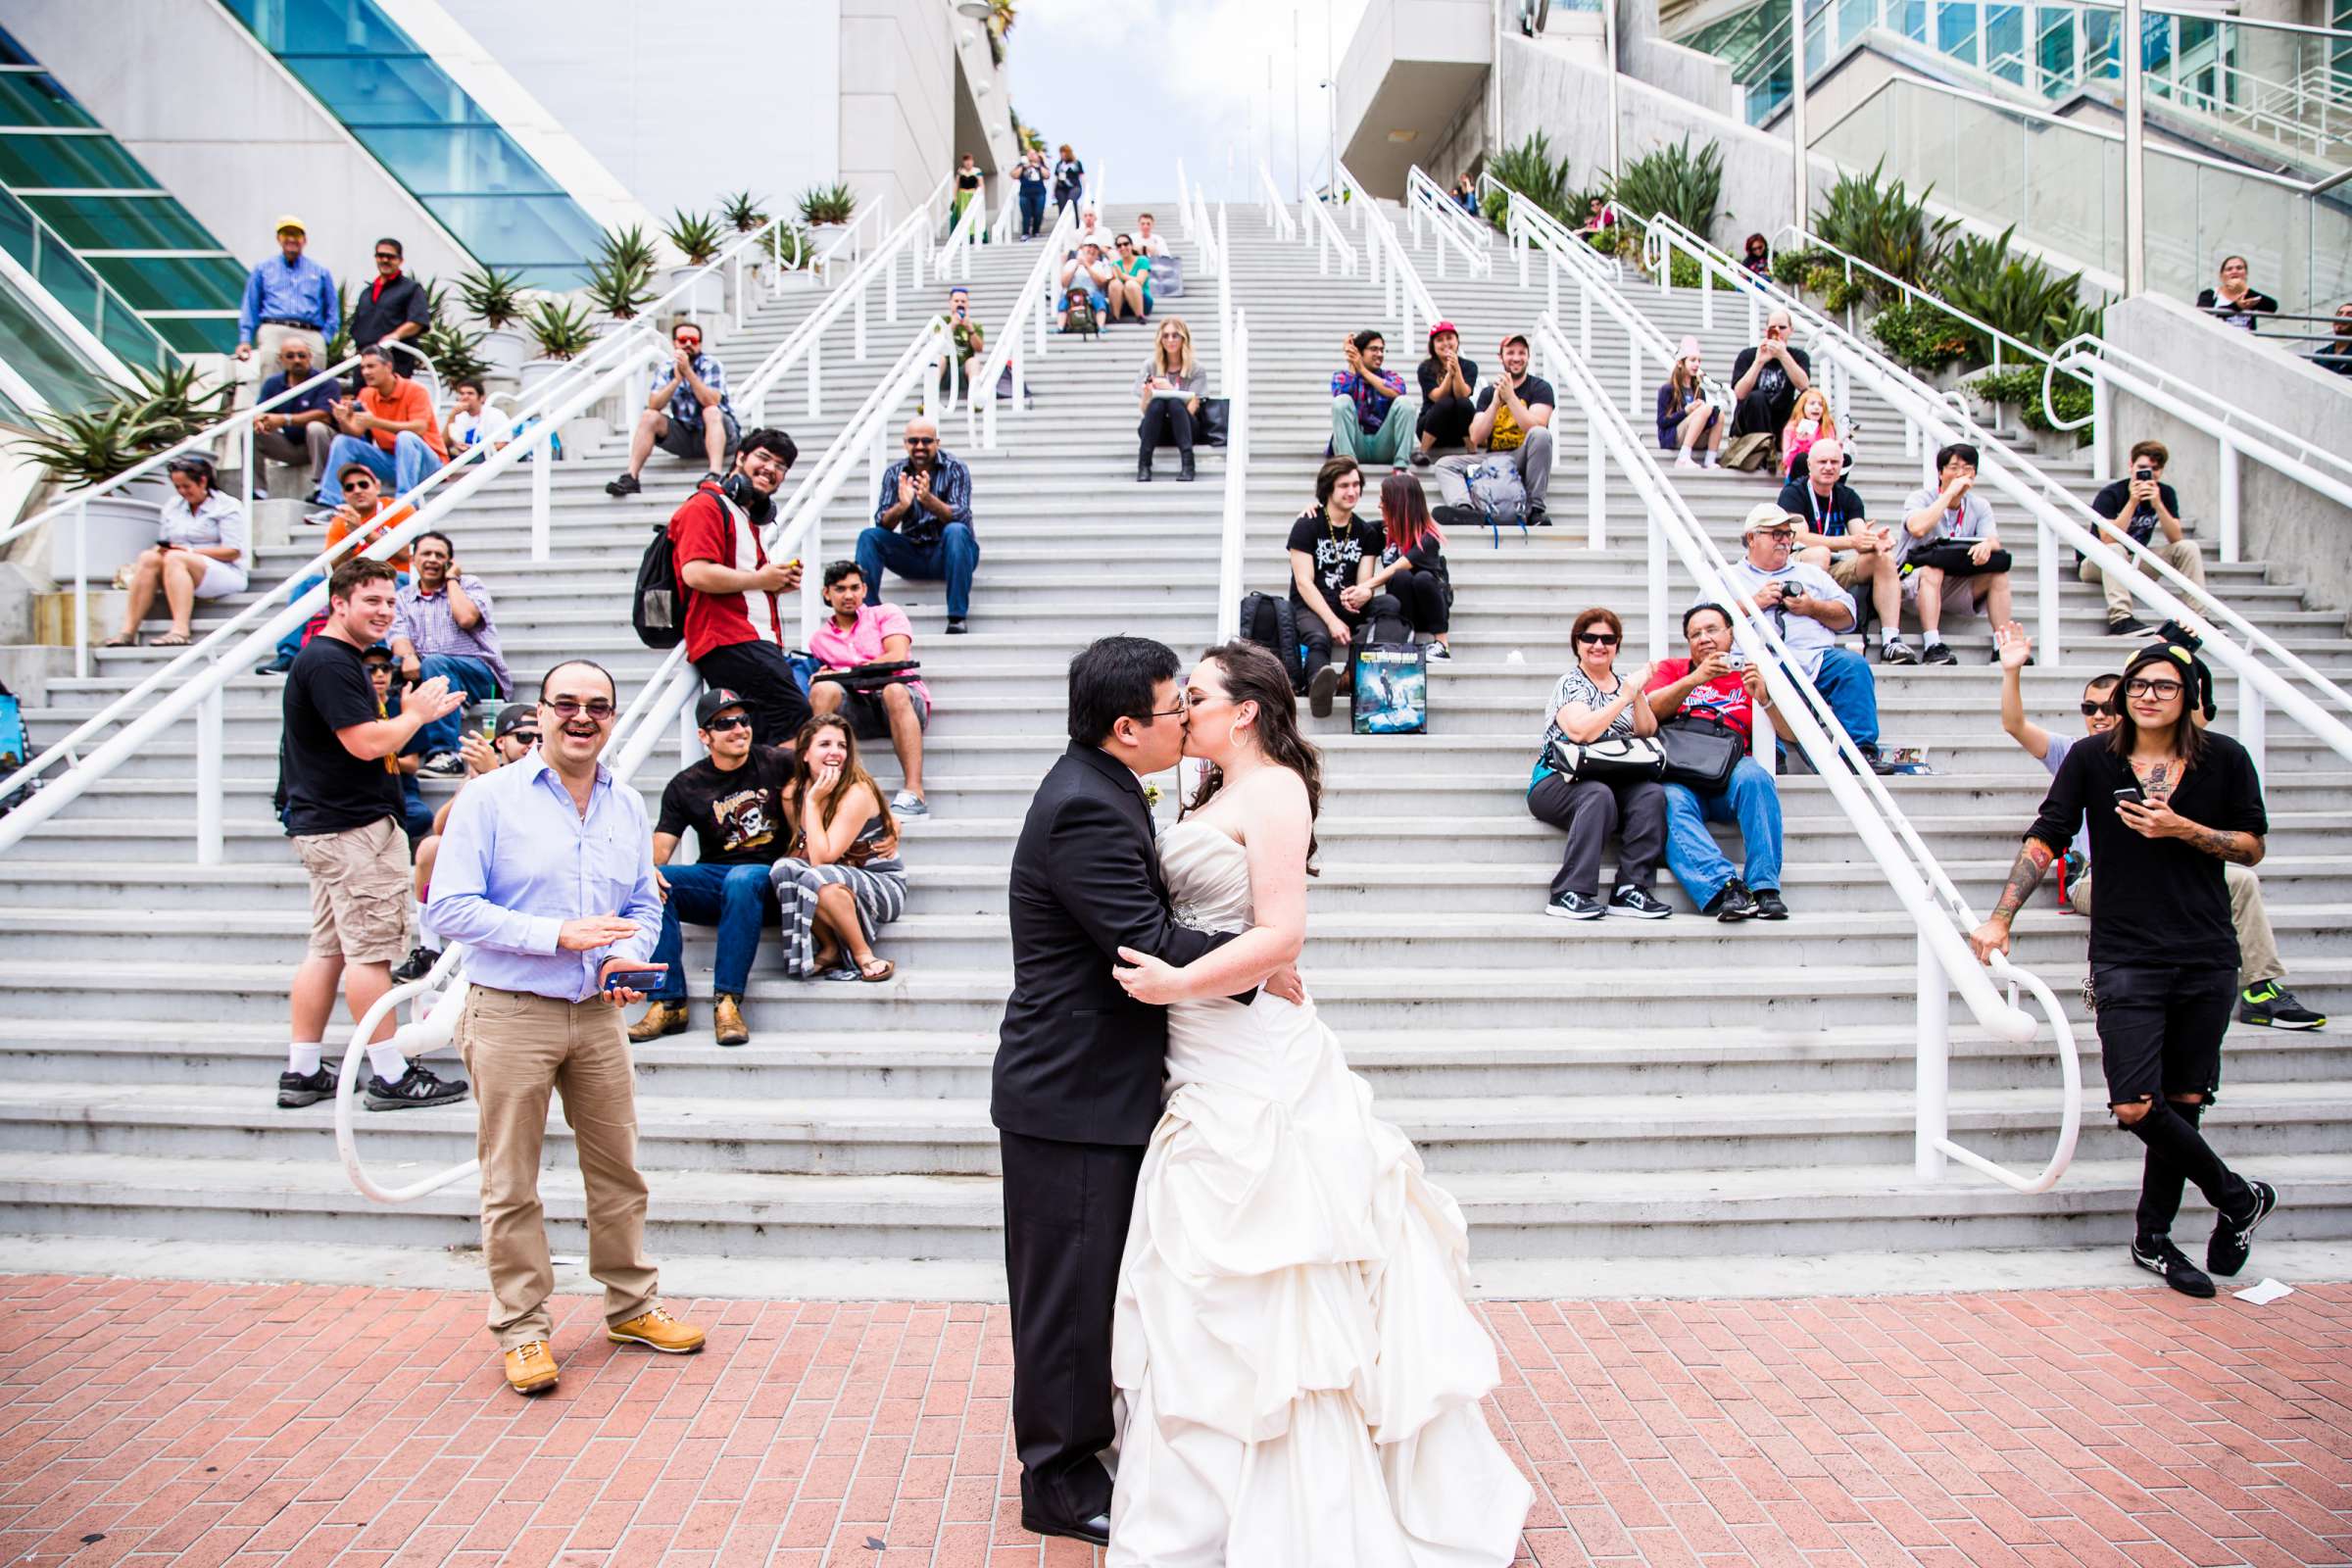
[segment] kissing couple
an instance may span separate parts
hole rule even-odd
[[[1478,1408],[1500,1378],[1494,1342],[1468,1304],[1467,1230],[1452,1198],[1428,1181],[1411,1141],[1381,1118],[1293,967],[1303,945],[1320,784],[1319,756],[1301,735],[1287,672],[1267,649],[1240,641],[1209,650],[1188,674],[1170,648],[1124,635],[1094,642],[1068,669],[1068,747],[1035,793],[1013,858],[1009,890],[1014,975],[993,1069],[992,1118],[1000,1131],[1014,1373],[1012,1407],[1025,1529],[1102,1544],[1118,1567],[1500,1568],[1511,1561],[1533,1494]],[[1189,756],[1208,764],[1200,791],[1156,841],[1143,783]]]

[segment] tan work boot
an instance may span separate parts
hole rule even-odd
[[[510,1386],[515,1393],[527,1396],[548,1392],[555,1387],[559,1376],[559,1366],[547,1342],[533,1341],[507,1350],[504,1359],[505,1375]]]
[[[740,1010],[740,999],[734,995],[721,993],[716,996],[714,1009],[714,1035],[716,1044],[722,1047],[742,1046],[749,1042],[750,1032]]]
[[[657,1306],[637,1317],[608,1328],[608,1339],[615,1344],[636,1343],[665,1353],[681,1354],[700,1351],[706,1338],[702,1330],[674,1318],[662,1307]]]
[[[689,1024],[688,1010],[684,1002],[655,1001],[638,1022],[627,1030],[627,1039],[633,1043],[646,1043],[669,1035],[684,1032]]]

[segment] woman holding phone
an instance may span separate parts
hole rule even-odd
[[[1195,477],[1195,422],[1207,380],[1195,359],[1189,326],[1181,317],[1171,317],[1160,321],[1152,353],[1132,388],[1139,401],[1141,416],[1137,483],[1151,482],[1154,450],[1165,441],[1176,445],[1180,459],[1179,482],[1191,482]]]

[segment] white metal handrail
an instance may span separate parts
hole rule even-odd
[[[932,274],[935,280],[946,281],[953,270],[958,281],[969,282],[971,253],[979,244],[986,225],[986,193],[984,188],[972,193],[956,223],[952,225],[940,249],[933,258]]]
[[[149,704],[142,699],[161,682],[155,676],[85,724],[79,734],[107,725],[121,726],[0,821],[0,854],[77,798],[150,739],[199,705],[197,863],[218,863],[220,852],[220,692],[250,659],[307,620],[325,600],[327,586],[322,580],[287,604],[263,596],[198,646],[213,656],[205,668]],[[556,428],[639,370],[633,361],[618,360],[573,387],[563,407],[524,436],[477,461],[440,470],[449,475],[407,520],[359,553],[379,559],[395,554],[418,534],[446,526],[458,506],[530,454],[543,477]],[[313,559],[307,570],[316,575],[353,553],[361,535],[354,533]],[[63,743],[0,782],[2,794],[34,777],[64,750]],[[411,506],[425,490],[421,485],[397,503]]]
[[[1337,254],[1342,276],[1353,277],[1356,273],[1360,258],[1328,209],[1328,203],[1311,194],[1299,205],[1308,216],[1305,225],[1310,231],[1316,249],[1319,274],[1330,275],[1332,257]]]
[[[1236,310],[1224,329],[1221,365],[1227,368],[1223,382],[1230,404],[1227,444],[1224,450],[1225,481],[1221,526],[1216,624],[1220,641],[1226,635],[1246,631],[1238,622],[1243,587],[1248,507],[1248,471],[1250,449],[1250,401],[1249,377],[1249,327],[1245,311]]]
[[[1027,357],[1014,357],[1015,343],[1026,325],[1033,338],[1031,353],[1040,360],[1046,357],[1051,299],[1059,292],[1059,271],[1064,250],[1077,228],[1076,206],[1071,204],[1059,207],[1039,255],[970,384],[967,405],[967,441],[989,451],[997,447],[997,386],[1009,365],[1013,375],[1012,403],[1017,413],[1027,408]]]
[[[1370,280],[1384,286],[1384,308],[1399,312],[1398,341],[1407,346],[1419,341],[1413,327],[1417,309],[1424,329],[1443,318],[1391,220],[1343,164],[1338,165],[1338,182],[1357,217],[1359,233],[1364,236],[1370,265]]]
[[[1784,236],[1794,235],[1802,248],[1826,252],[1838,258],[1849,283],[1857,268],[1884,283],[1894,285],[1906,302],[1924,305],[1985,335],[1992,348],[1991,368],[1996,373],[2003,369],[2003,348],[2015,359],[2049,367],[2052,356],[1949,304],[1934,294],[1834,245],[1803,224],[1785,223],[1773,233],[1772,246],[1776,252],[1782,248]]]
[[[1228,255],[1222,221],[1223,204],[1219,206],[1219,220],[1212,221],[1202,188],[1196,183],[1186,201],[1192,216],[1192,231],[1189,236],[1200,247],[1203,270],[1207,275],[1219,275],[1228,269]]]
[[[367,1169],[357,1148],[353,1088],[369,1041],[383,1019],[413,996],[435,990],[440,996],[426,1015],[396,1028],[390,1043],[410,1055],[421,1055],[450,1044],[465,1002],[464,947],[453,944],[423,979],[393,986],[356,1022],[342,1058],[335,1103],[335,1143],[347,1177],[363,1196],[385,1204],[411,1201],[477,1174],[479,1160],[468,1160],[401,1186],[385,1186]],[[943,318],[934,316],[901,354],[889,372],[818,460],[815,468],[763,537],[769,559],[783,559],[786,551],[811,561],[822,560],[821,517],[862,457],[878,445],[885,425],[909,393],[918,393],[930,381],[937,355],[951,351]],[[700,679],[685,662],[683,647],[673,649],[615,724],[606,749],[616,785],[627,787],[666,732],[688,711]],[[801,636],[813,627],[815,571],[804,572]]]
[[[744,380],[736,401],[747,428],[764,422],[768,396],[794,367],[807,364],[807,416],[816,417],[822,411],[822,351],[825,334],[846,311],[852,316],[852,359],[861,364],[866,359],[867,294],[874,281],[882,282],[884,322],[898,320],[898,268],[902,255],[907,259],[909,287],[920,287],[930,213],[920,208],[904,219],[867,252],[849,275],[830,288],[828,298],[777,345]]]
[[[1008,176],[1000,174],[999,179],[1007,186],[1007,195],[989,230],[991,241],[998,244],[1016,243],[1015,235],[1019,215],[1019,184],[1016,166],[1014,172]]]
[[[1980,478],[2011,496],[2036,519],[2036,586],[2043,652],[2054,661],[2061,656],[2057,564],[2061,541],[2126,583],[2134,597],[2197,636],[2213,657],[2239,676],[2240,740],[2260,763],[2270,705],[2281,708],[2341,756],[2352,761],[2352,730],[2217,627],[2217,619],[2293,670],[2337,705],[2352,710],[2352,697],[2206,588],[2197,587],[2152,553],[2125,538],[2120,546],[2097,527],[2098,520],[2079,499],[1980,422],[1957,399],[1939,395],[1912,373],[1770,280],[1758,277],[1670,218],[1658,214],[1645,221],[1650,240],[1690,255],[1703,270],[1718,270],[1754,301],[1768,301],[1809,324],[1825,357],[1824,373],[1840,381],[1860,377],[1903,415],[1914,447],[1928,437],[1928,449],[1957,436],[1981,450]]]
[[[1288,200],[1283,196],[1268,165],[1261,158],[1257,171],[1264,192],[1264,209],[1266,221],[1279,240],[1293,240],[1297,238],[1297,221],[1290,214]]]
[[[1426,227],[1434,232],[1437,249],[1438,276],[1446,278],[1447,251],[1458,253],[1472,277],[1488,275],[1492,270],[1491,227],[1463,211],[1417,164],[1408,169],[1405,204],[1417,247]]]
[[[1239,329],[1237,309],[1234,300],[1234,280],[1231,269],[1221,266],[1216,273],[1220,343],[1230,343],[1233,334]],[[1245,376],[1228,353],[1220,357],[1217,374],[1219,395],[1233,399]],[[1228,226],[1226,207],[1220,203],[1216,220],[1217,244],[1221,252],[1225,245]],[[1229,442],[1233,439],[1229,420]]]
[[[1954,1157],[2027,1195],[2048,1191],[2070,1163],[2079,1136],[2082,1108],[2080,1064],[2071,1023],[2048,985],[2005,958],[1991,975],[1978,964],[1962,934],[1976,925],[1974,915],[1842,726],[1817,717],[1811,686],[1798,684],[1795,658],[1747,593],[1733,586],[1720,551],[1658,465],[1651,448],[1603,390],[1590,363],[1567,343],[1556,317],[1546,312],[1537,327],[1556,387],[1573,395],[1644,504],[1648,524],[1647,601],[1653,650],[1662,643],[1668,616],[1666,552],[1670,547],[1707,598],[1732,610],[1735,641],[1763,678],[1822,781],[1886,880],[1917,932],[1921,1037],[1915,1165],[1922,1179],[1935,1180],[1944,1156]],[[1980,1025],[2004,1040],[2021,1043],[2036,1038],[2040,1029],[2014,1000],[2019,985],[2033,992],[2051,1024],[2064,1086],[2060,1128],[2052,1156],[2034,1177],[2021,1177],[1952,1142],[1948,1134],[1948,990],[1957,990]],[[1753,733],[1759,756],[1769,758],[1776,744],[1760,713]],[[1995,975],[2011,984],[2008,999],[1993,988]]]
[[[844,262],[854,268],[864,260],[868,246],[877,242],[895,226],[887,222],[888,203],[877,197],[858,207],[851,219],[810,263],[809,270],[821,279],[829,277],[835,266]],[[919,206],[927,207],[945,185],[945,178]]]

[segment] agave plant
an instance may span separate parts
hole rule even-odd
[[[447,322],[430,328],[415,340],[418,350],[431,361],[443,385],[452,386],[461,379],[479,379],[488,374],[491,368],[478,353],[484,334],[467,332],[455,322]]]
[[[448,311],[448,286],[436,279],[422,278],[420,283],[426,297],[428,329],[440,327],[451,319]]]
[[[350,285],[346,283],[337,285],[338,315],[338,329],[327,341],[324,353],[325,362],[319,368],[340,364],[356,352],[350,329],[353,301]]]
[[[649,267],[625,265],[608,257],[593,263],[581,291],[588,303],[596,310],[621,320],[634,318],[640,310],[655,298]]]
[[[587,350],[594,342],[589,316],[581,306],[553,299],[542,299],[524,320],[525,327],[544,359],[568,360]]]
[[[457,284],[462,301],[470,315],[491,330],[503,329],[520,320],[523,315],[522,274],[518,271],[507,271],[485,265],[464,275]]]
[[[698,267],[706,265],[717,255],[724,242],[724,230],[717,219],[709,214],[692,214],[679,210],[673,213],[671,221],[663,226],[664,237],[684,256],[687,265]]]
[[[1605,196],[1623,215],[1645,220],[1654,214],[1669,217],[1702,239],[1708,237],[1719,212],[1722,177],[1721,147],[1712,141],[1693,153],[1689,135],[1681,142],[1627,161],[1616,178],[1605,186]]]
[[[2061,341],[2082,318],[2082,273],[2060,275],[2038,259],[2017,255],[2010,248],[2013,226],[1994,238],[1966,234],[1951,246],[1937,278],[1937,291],[1950,306],[2004,333],[2035,347],[2050,347]],[[1977,363],[1989,363],[1993,346],[1986,332],[1967,326],[1967,356]]]
[[[721,197],[721,220],[739,233],[749,233],[767,221],[768,216],[761,207],[760,199],[747,190]]]
[[[17,437],[16,448],[39,465],[50,479],[73,490],[108,481],[173,441],[170,423],[145,414],[143,401],[125,396],[107,406],[86,412],[57,413],[37,416],[38,432]]]
[[[770,228],[758,244],[763,257],[785,270],[796,270],[808,267],[813,253],[811,238],[806,226],[797,222],[779,221]]]
[[[132,366],[135,385],[122,391],[118,400],[134,410],[134,422],[153,423],[160,432],[159,446],[174,444],[218,421],[225,414],[233,388],[226,380],[209,391],[199,391],[204,372],[184,363],[158,369]]]
[[[1827,194],[1813,220],[1814,229],[1827,243],[1914,286],[1927,284],[1942,268],[1957,218],[1933,219],[1927,210],[1932,184],[1912,198],[1903,180],[1883,182],[1884,160],[1866,175],[1842,173]],[[1900,289],[1874,278],[1874,292],[1889,299],[1900,296]]]
[[[829,186],[816,186],[803,192],[797,201],[803,221],[810,225],[844,223],[850,221],[856,211],[856,194],[846,182],[837,182]]]
[[[1537,129],[1515,147],[1502,149],[1490,161],[1489,170],[1496,179],[1551,217],[1574,227],[1583,222],[1583,211],[1574,204],[1577,194],[1569,187],[1567,161],[1552,159],[1546,133]],[[1498,228],[1506,225],[1508,198],[1496,191],[1489,194],[1487,216]]]
[[[612,264],[626,270],[641,271],[650,274],[659,260],[657,247],[640,226],[632,224],[629,228],[607,230],[600,243],[595,260]]]

